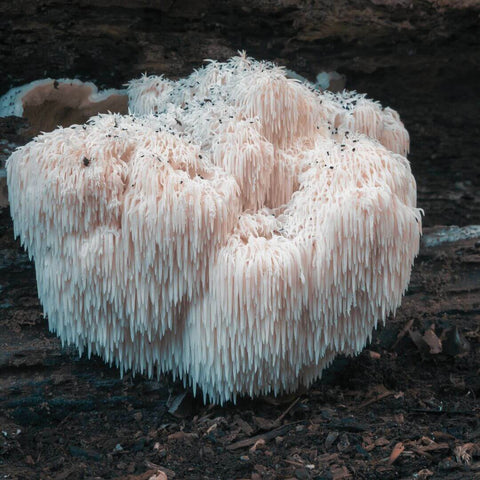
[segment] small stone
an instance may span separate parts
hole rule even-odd
[[[301,480],[309,480],[310,478],[310,473],[304,468],[299,468],[295,470],[294,474],[296,479]]]

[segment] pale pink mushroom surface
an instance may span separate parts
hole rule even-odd
[[[93,117],[86,123],[40,135],[13,153],[7,164],[9,198],[16,233],[36,263],[38,293],[51,327],[66,344],[75,344],[81,352],[97,354],[121,369],[153,376],[170,371],[212,401],[222,403],[242,395],[281,394],[312,383],[337,354],[355,355],[365,346],[374,328],[400,305],[419,246],[422,212],[416,208],[416,185],[406,156],[410,137],[395,111],[354,92],[330,93],[318,91],[285,75],[285,70],[267,62],[258,62],[241,54],[224,63],[212,61],[188,77],[175,82],[160,76],[143,77],[128,84],[130,115],[109,114]]]

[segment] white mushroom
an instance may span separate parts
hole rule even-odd
[[[28,118],[31,133],[36,134],[42,131],[50,131],[59,126],[68,126],[75,123],[83,123],[93,115],[106,112],[127,113],[128,96],[124,90],[111,89],[99,91],[92,82],[83,82],[77,79],[47,79],[37,80],[26,85],[13,88],[0,98],[0,117],[13,116]]]
[[[395,112],[354,93],[333,94],[316,92],[296,80],[287,79],[283,70],[267,62],[256,62],[243,54],[224,63],[213,62],[178,83],[151,76],[129,83],[130,110],[136,115],[99,115],[81,127],[77,125],[42,135],[12,154],[7,165],[10,201],[15,230],[36,263],[38,291],[52,330],[81,351],[98,354],[124,371],[130,369],[152,376],[169,370],[216,403],[235,398],[239,395],[289,391],[315,380],[338,353],[355,354],[363,348],[375,326],[397,309],[408,283],[421,232],[421,211],[416,208],[416,185],[405,155],[409,137]]]

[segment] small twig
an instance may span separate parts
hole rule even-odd
[[[285,459],[284,462],[289,464],[292,465],[300,467],[304,467],[305,466],[304,464],[297,461],[289,460],[290,459]]]
[[[358,406],[359,409],[363,408],[367,406],[383,399],[394,394],[396,392],[388,391],[382,393],[376,397],[368,400],[364,402]]]
[[[69,414],[65,417],[64,418],[57,426],[57,428],[61,427],[63,425],[68,421],[69,421],[73,414],[74,413],[71,413]]]
[[[395,349],[398,344],[406,334],[411,328],[414,322],[414,318],[410,319],[401,331],[400,331],[394,344],[392,345],[391,350]]]
[[[433,457],[431,454],[417,447],[411,446],[409,446],[409,449],[421,456],[424,456],[429,459],[432,459]]]
[[[261,434],[239,441],[227,446],[227,450],[235,450],[241,448],[247,447],[255,444],[259,440],[263,440],[266,442],[270,440],[286,433],[294,426],[305,422],[307,421],[303,420],[287,424],[282,426],[274,429],[268,432]]]
[[[444,415],[442,414],[451,415],[470,415],[472,416],[476,414],[472,411],[460,410],[445,410],[423,409],[411,409],[407,411],[409,412],[407,413],[417,414],[427,414]]]
[[[290,405],[274,422],[275,424],[279,425],[280,423],[284,418],[298,402],[300,399],[300,397],[297,397]]]

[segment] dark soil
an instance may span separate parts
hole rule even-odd
[[[376,333],[371,344],[357,358],[340,358],[313,387],[284,398],[245,399],[222,407],[204,404],[167,377],[158,382],[139,377],[124,377],[98,359],[80,358],[50,333],[36,295],[34,267],[14,237],[8,209],[0,209],[0,478],[17,479],[226,479],[480,479],[480,238],[423,247],[414,267],[410,288],[397,315]],[[418,183],[419,206],[425,209],[426,234],[431,235],[439,225],[480,225],[480,118],[478,114],[480,53],[477,10],[448,8],[449,2],[419,2],[412,13],[407,1],[338,1],[336,10],[327,2],[316,1],[317,9],[302,11],[295,2],[243,4],[228,0],[210,16],[203,16],[194,2],[154,9],[148,1],[129,2],[130,10],[112,1],[73,1],[71,8],[57,2],[29,3],[22,12],[24,2],[0,3],[0,59],[3,71],[9,74],[1,79],[0,95],[10,87],[48,75],[58,77],[77,75],[114,87],[145,70],[175,76],[186,73],[206,57],[226,57],[243,47],[256,57],[271,58],[311,78],[320,70],[336,69],[347,76],[347,88],[364,92],[399,111],[412,137],[411,163]],[[28,126],[20,119],[0,119],[0,162],[18,145],[28,142]],[[34,55],[42,43],[42,56]],[[442,11],[435,3],[447,5]]]

